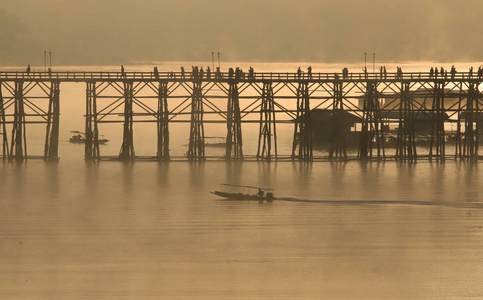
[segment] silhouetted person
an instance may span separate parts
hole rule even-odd
[[[221,78],[221,74],[220,67],[216,67],[216,74],[217,78]]]
[[[438,77],[439,72],[437,67],[435,67],[435,72],[434,73],[436,80]]]
[[[347,69],[346,67],[342,69],[342,75],[344,79],[348,78],[349,73],[348,71],[348,67]]]
[[[229,79],[232,79],[234,74],[234,69],[233,68],[229,68],[229,74],[228,72]]]
[[[383,76],[383,68],[381,65],[380,70],[380,77],[382,80]]]
[[[50,67],[48,69],[48,74],[50,78],[52,75],[52,71]]]
[[[469,77],[471,78],[473,74],[473,67],[471,66],[469,70]]]
[[[387,79],[387,71],[385,65],[384,68],[384,78]]]
[[[206,71],[207,73],[207,79],[210,80],[211,78],[211,70],[209,66],[208,66]]]
[[[192,66],[191,74],[191,78],[194,79],[196,78],[195,68],[196,67]]]
[[[125,77],[125,72],[124,67],[125,66],[121,65],[121,77]]]
[[[157,66],[155,66],[154,69],[154,76],[157,80],[159,78],[159,74]]]
[[[181,68],[181,76],[184,80],[185,76],[185,70],[183,66]]]
[[[312,79],[312,68],[310,65],[307,69],[308,73],[308,78],[311,79]]]
[[[445,73],[443,67],[440,68],[440,73],[441,77],[443,77]]]
[[[201,67],[199,71],[199,78],[202,79],[203,79],[204,73],[204,71],[202,67]]]
[[[26,71],[28,75],[31,71],[31,69],[30,65],[28,65]]]
[[[300,66],[297,71],[297,76],[299,80],[301,78],[301,74],[302,72],[300,68]]]
[[[454,66],[454,64],[451,69],[451,78],[454,79],[456,74],[456,70]]]
[[[248,77],[250,79],[254,79],[254,70],[250,65]]]
[[[432,78],[434,74],[434,70],[432,66],[429,73],[429,77]]]
[[[241,76],[239,67],[236,67],[235,72],[235,79],[238,80],[239,80]]]

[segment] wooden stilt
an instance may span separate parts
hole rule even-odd
[[[9,148],[7,132],[6,121],[5,111],[4,100],[2,91],[3,87],[3,82],[0,82],[0,128],[2,136],[2,159],[4,160],[8,158],[9,154]]]
[[[345,120],[343,102],[343,83],[339,80],[334,81],[334,88],[333,93],[334,95],[332,107],[333,112],[332,117],[333,122],[332,127],[331,139],[331,143],[329,155],[329,159],[340,159],[347,160],[347,152],[345,130],[344,131],[345,124]]]
[[[480,93],[478,88],[478,84],[475,84],[475,82],[470,82],[469,85],[466,104],[465,115],[464,128],[464,132],[462,135],[462,139],[463,147],[462,151],[461,158],[467,159],[474,160],[478,158],[478,142],[479,144],[478,136],[479,134],[478,129],[480,128],[475,128],[475,123],[478,124],[478,117],[480,112],[479,105],[479,101]]]
[[[272,85],[271,82],[264,82],[262,90],[262,101],[260,111],[260,121],[257,157],[257,160],[272,160],[272,138],[273,140],[274,155],[276,160],[278,156],[277,153],[277,139],[275,121],[274,101]]]
[[[241,126],[241,119],[239,103],[238,94],[238,86],[237,82],[230,82],[228,95],[227,116],[227,129],[226,146],[225,159],[228,160],[234,159],[237,160],[243,160],[243,146]]]
[[[10,158],[18,162],[22,161],[27,158],[26,132],[26,127],[24,107],[24,100],[23,81],[15,81],[15,88],[14,103],[15,107],[13,125],[12,134],[12,138],[10,152]]]
[[[308,83],[306,82],[299,82],[297,90],[297,106],[293,142],[291,159],[297,158],[303,161],[309,161],[313,160],[313,132],[310,105],[310,101]]]
[[[44,159],[48,161],[56,161],[59,159],[58,154],[59,130],[60,112],[60,101],[59,97],[60,93],[59,82],[54,82],[54,80],[51,84],[49,101],[49,105],[47,119],[47,123],[45,143],[44,152]]]
[[[385,159],[385,151],[384,144],[385,142],[383,128],[383,121],[381,115],[379,100],[377,90],[377,83],[373,81],[367,81],[366,94],[364,99],[363,112],[363,118],[358,155],[358,159],[367,159],[373,157],[373,149],[375,144],[377,151],[377,159]]]
[[[406,82],[402,82],[401,85],[400,99],[399,110],[399,125],[397,137],[396,160],[405,161],[405,160],[412,161],[417,159],[416,145],[415,140],[414,110],[412,105],[410,93],[409,88],[409,84]]]
[[[190,134],[189,147],[187,155],[188,160],[204,160],[205,158],[204,128],[203,119],[203,109],[202,90],[201,81],[195,80],[193,83],[193,90],[191,108],[191,115]]]
[[[85,160],[96,160],[100,159],[99,138],[98,128],[97,107],[97,101],[96,82],[87,82],[86,95],[86,116],[85,135],[86,139],[85,148]]]
[[[445,133],[444,124],[446,117],[444,103],[444,83],[435,82],[433,92],[433,99],[431,113],[431,134],[429,154],[429,159],[436,158],[436,160],[445,160]]]
[[[163,81],[164,82],[159,82],[158,97],[157,134],[158,132],[157,155],[158,160],[170,160],[169,147],[169,121],[168,98],[168,86],[167,82]]]
[[[134,160],[135,156],[134,146],[133,141],[133,81],[124,81],[124,121],[123,140],[119,156],[119,159],[125,161]]]

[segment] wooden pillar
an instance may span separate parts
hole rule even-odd
[[[203,117],[203,109],[202,90],[201,81],[196,79],[193,83],[193,90],[191,108],[191,115],[190,132],[189,147],[187,155],[188,160],[205,160],[204,128]]]
[[[6,123],[5,109],[4,102],[3,93],[2,95],[3,82],[0,82],[0,128],[2,136],[2,159],[7,159],[9,155],[9,148],[7,132]]]
[[[331,143],[329,155],[329,159],[347,159],[346,143],[345,128],[345,120],[343,104],[343,83],[337,79],[334,83],[334,95],[332,109],[333,110],[332,117],[332,122]]]
[[[409,83],[403,81],[401,84],[400,96],[399,115],[399,125],[397,138],[396,155],[396,160],[416,160],[417,158],[415,139],[414,111],[412,103],[412,99],[410,95],[409,87]]]
[[[458,118],[457,119],[457,130],[455,138],[455,159],[460,158],[462,158],[463,154],[462,153],[462,146],[463,134],[461,129],[463,106],[462,104],[463,100],[463,82],[459,82],[460,88],[457,113]]]
[[[304,161],[309,161],[313,160],[313,132],[311,115],[309,91],[307,82],[299,82],[297,90],[297,106],[292,151],[292,159],[297,158]]]
[[[12,138],[10,152],[10,158],[18,161],[22,161],[27,158],[26,131],[26,127],[24,107],[23,81],[15,81],[14,102],[14,116],[12,134]]]
[[[273,142],[275,159],[277,159],[277,139],[275,121],[274,99],[272,86],[271,82],[264,82],[262,90],[262,101],[260,110],[259,135],[258,143],[257,160],[272,160],[272,138]]]
[[[445,160],[445,135],[444,124],[445,120],[444,93],[444,88],[445,84],[443,80],[441,83],[437,82],[434,83],[433,96],[433,100],[431,112],[431,117],[432,121],[431,126],[431,136],[429,153],[429,157],[430,161],[433,157],[439,160]]]
[[[60,93],[59,82],[52,81],[49,98],[49,103],[47,119],[47,123],[45,143],[44,152],[44,159],[50,161],[55,161],[59,159],[58,154],[59,129],[60,109]]]
[[[464,112],[465,119],[464,124],[464,133],[460,137],[462,140],[463,148],[460,154],[460,158],[469,159],[478,159],[479,131],[480,129],[478,119],[480,113],[479,104],[479,99],[480,95],[478,87],[479,83],[475,85],[475,82],[470,82],[468,91],[467,95],[466,108]],[[476,122],[476,128],[474,127]]]
[[[243,147],[241,125],[241,117],[239,103],[239,94],[237,82],[234,81],[229,83],[228,101],[227,110],[227,129],[226,146],[226,150],[225,159],[228,160],[234,159],[237,160],[243,160]]]
[[[123,141],[121,147],[119,156],[119,160],[126,161],[132,160],[135,158],[135,154],[133,140],[133,81],[124,81],[124,112]]]
[[[385,159],[383,124],[377,90],[377,83],[374,81],[367,81],[366,86],[366,91],[363,108],[363,116],[359,147],[358,156],[359,159],[373,158],[373,153],[374,143],[377,150],[377,159]]]
[[[95,160],[100,159],[99,140],[98,128],[97,115],[97,101],[96,82],[87,82],[86,95],[86,122],[85,135],[86,139],[85,148],[85,160]]]
[[[161,82],[159,82],[158,97],[157,134],[158,132],[157,155],[157,160],[170,160],[169,147],[169,113],[167,100],[168,96],[168,84],[165,80]]]

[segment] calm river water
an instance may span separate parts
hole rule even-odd
[[[68,143],[69,130],[82,129],[82,115],[74,116],[75,106],[69,96],[75,98],[74,90],[62,92],[64,110],[60,162],[51,164],[35,159],[23,164],[0,164],[0,299],[436,299],[483,298],[483,184],[483,169],[481,165],[449,161],[443,164],[421,161],[414,164],[349,162],[345,163],[253,162],[228,163],[220,161],[193,163],[175,161],[164,163],[138,161],[130,164],[111,161],[88,163],[83,160],[83,146]],[[268,203],[245,201],[224,201],[208,192],[219,188],[220,183],[274,187],[276,196],[284,199]],[[106,131],[115,142],[100,151],[119,151],[116,134]],[[30,138],[32,149],[41,144],[42,136]]]

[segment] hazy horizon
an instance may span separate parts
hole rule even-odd
[[[479,50],[483,44],[479,37],[483,22],[479,16],[483,9],[483,2],[473,0],[456,2],[445,0],[395,0],[391,1],[377,0],[360,1],[348,0],[331,1],[325,0],[278,1],[274,0],[257,1],[249,0],[241,2],[208,0],[202,1],[146,0],[142,1],[114,0],[95,1],[59,0],[23,0],[19,1],[4,1],[0,10],[0,36],[4,42],[0,46],[1,65],[43,65],[44,51],[53,53],[54,65],[91,65],[132,64],[138,62],[175,61],[210,61],[212,52],[220,52],[224,62],[320,62],[324,63],[359,62],[363,60],[364,52],[368,52],[368,61],[372,59],[372,52],[376,53],[379,61],[391,62],[400,61],[435,61],[442,62],[459,61],[463,62],[483,60]]]

